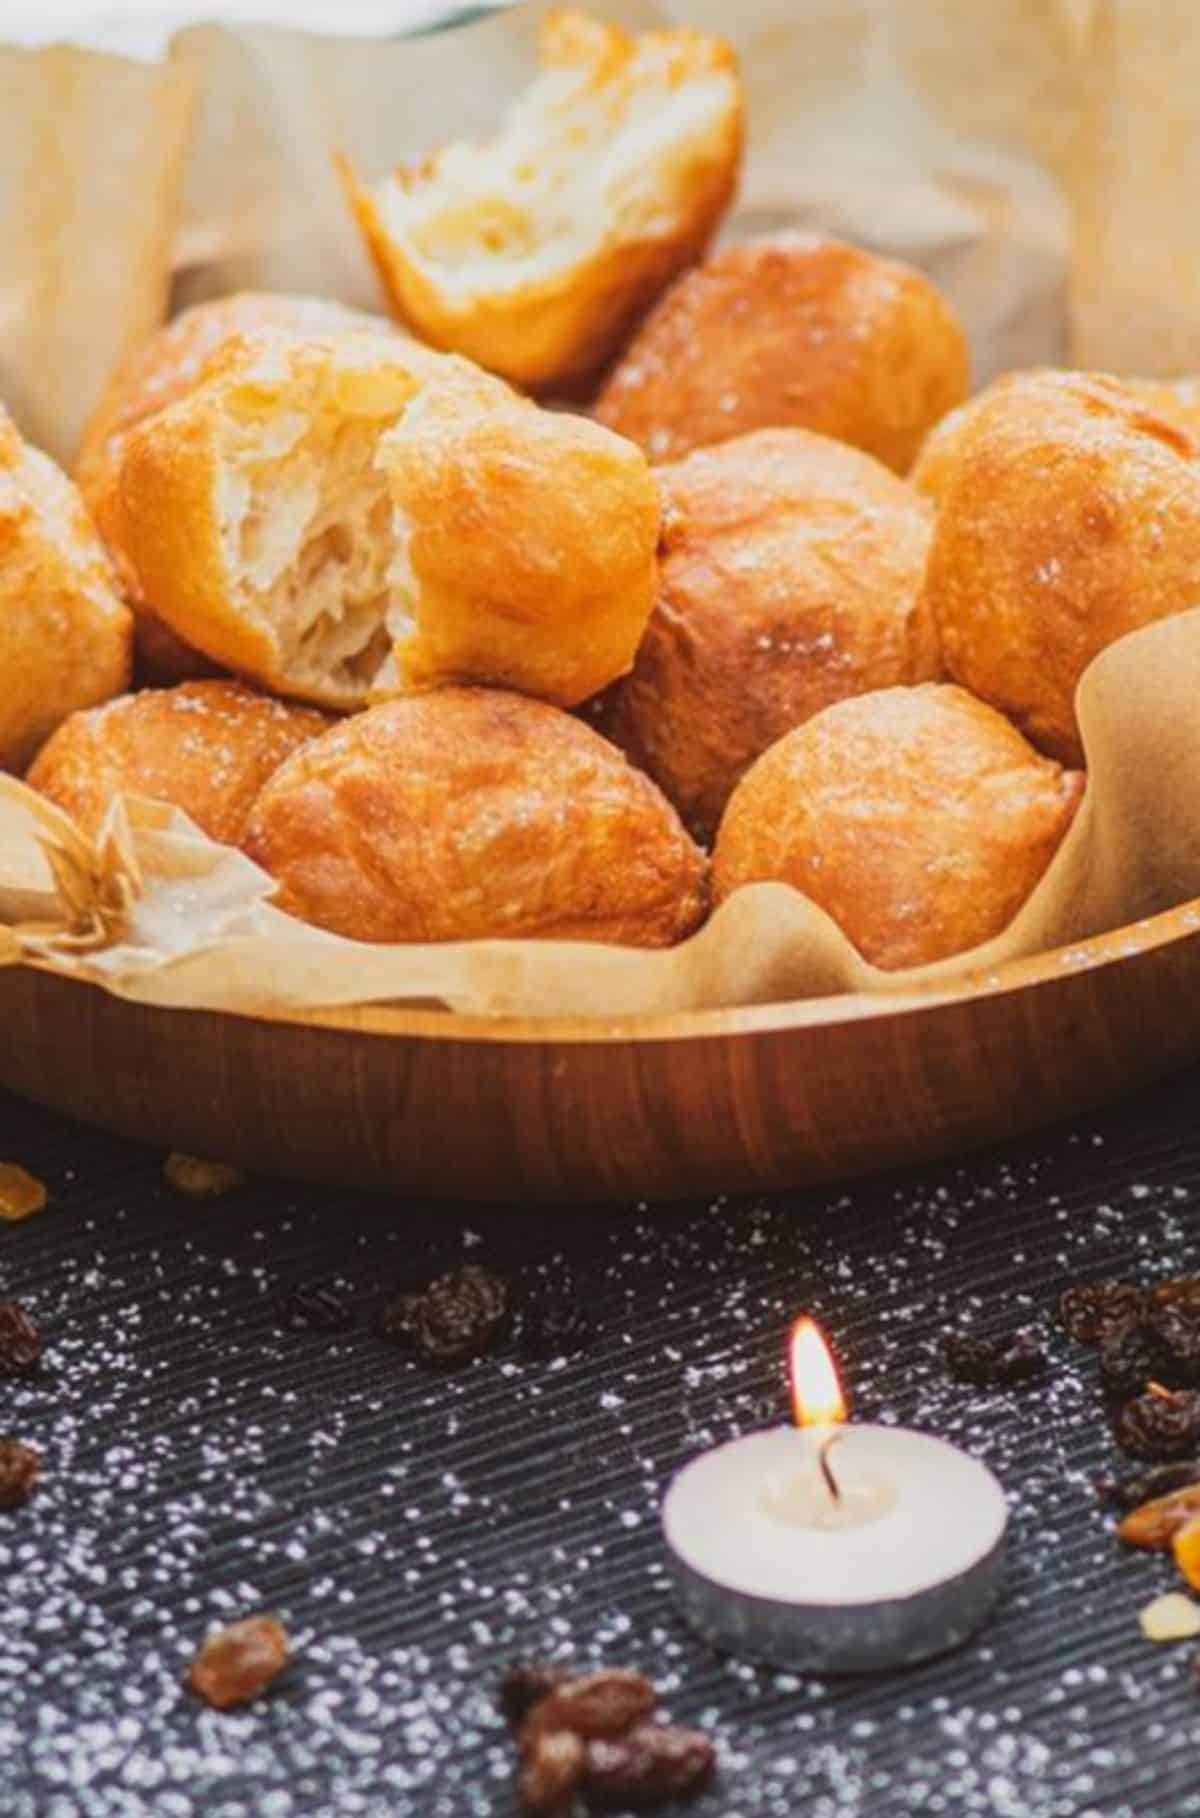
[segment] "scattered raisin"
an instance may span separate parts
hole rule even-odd
[[[1151,1302],[1155,1307],[1172,1306],[1185,1310],[1191,1318],[1200,1320],[1200,1278],[1172,1278],[1155,1284],[1149,1293]]]
[[[1179,1489],[1146,1501],[1127,1513],[1117,1528],[1118,1537],[1127,1545],[1152,1550],[1163,1550],[1170,1545],[1177,1530],[1200,1516],[1200,1482],[1194,1482]]]
[[[541,1280],[525,1290],[517,1315],[517,1349],[522,1356],[534,1360],[572,1354],[582,1349],[591,1335],[591,1323],[580,1302],[572,1275],[565,1272],[550,1281]]]
[[[503,1282],[475,1264],[437,1277],[422,1293],[400,1295],[386,1303],[379,1321],[381,1335],[414,1348],[425,1362],[443,1365],[464,1362],[487,1351],[507,1318],[508,1294]]]
[[[1019,1332],[981,1338],[967,1333],[952,1333],[945,1339],[944,1352],[949,1370],[956,1379],[981,1388],[1004,1388],[1032,1381],[1044,1372],[1047,1362],[1046,1355],[1033,1333]]]
[[[285,1296],[280,1306],[279,1323],[288,1330],[336,1333],[350,1329],[355,1323],[354,1315],[343,1298],[327,1285],[318,1282],[298,1285]]]
[[[514,1731],[518,1730],[534,1706],[570,1677],[567,1669],[546,1663],[530,1662],[518,1662],[510,1665],[502,1676],[497,1697],[498,1708]]]
[[[565,1680],[535,1705],[521,1733],[520,1744],[523,1754],[539,1734],[565,1729],[585,1739],[606,1738],[623,1734],[652,1712],[658,1700],[652,1683],[638,1672],[622,1669],[604,1669]]]
[[[670,1801],[687,1799],[699,1793],[712,1779],[717,1759],[711,1738],[701,1732],[673,1726],[642,1724],[620,1739],[595,1739],[587,1744],[583,1790],[586,1803],[592,1811],[649,1811]]]
[[[1165,1643],[1194,1638],[1200,1633],[1200,1606],[1193,1597],[1177,1591],[1161,1594],[1154,1598],[1138,1612],[1138,1621],[1141,1632],[1146,1640],[1157,1643]]]
[[[574,1807],[576,1793],[582,1780],[585,1763],[585,1742],[571,1731],[551,1731],[538,1736],[524,1763],[518,1785],[520,1808],[531,1818],[567,1818]]]
[[[1147,1471],[1115,1479],[1105,1478],[1097,1480],[1094,1487],[1101,1504],[1124,1513],[1200,1481],[1200,1458],[1157,1466]]]
[[[244,1186],[247,1178],[241,1171],[228,1164],[195,1157],[173,1151],[165,1160],[163,1172],[168,1183],[185,1197],[200,1200],[219,1198]]]
[[[212,1632],[201,1645],[188,1672],[190,1688],[219,1710],[254,1698],[284,1670],[291,1658],[290,1641],[285,1627],[273,1616],[263,1615],[247,1618]]]
[[[717,1762],[712,1741],[702,1733],[649,1721],[657,1700],[652,1683],[638,1672],[609,1668],[573,1677],[561,1669],[530,1663],[511,1666],[500,1685],[499,1706],[514,1726],[519,1725],[518,1743],[523,1767],[518,1786],[521,1808],[531,1818],[572,1818],[580,1791],[590,1812],[649,1811],[671,1801],[690,1798],[710,1782]]]
[[[1060,1294],[1058,1305],[1060,1323],[1071,1338],[1084,1344],[1096,1344],[1111,1327],[1134,1326],[1140,1323],[1146,1308],[1146,1295],[1141,1288],[1122,1282],[1104,1282],[1071,1285]]]
[[[1108,1395],[1122,1399],[1138,1395],[1159,1370],[1160,1353],[1151,1335],[1143,1327],[1112,1325],[1101,1334],[1098,1350],[1099,1371],[1103,1387]]]
[[[10,1437],[0,1437],[0,1509],[9,1510],[16,1509],[29,1500],[41,1476],[41,1456],[38,1451],[21,1441]]]
[[[1117,1412],[1114,1421],[1114,1434],[1120,1447],[1132,1456],[1149,1460],[1170,1460],[1195,1452],[1200,1445],[1200,1393],[1192,1390],[1152,1390],[1124,1404]]]
[[[0,1375],[20,1375],[33,1373],[40,1363],[43,1346],[39,1330],[24,1308],[16,1303],[0,1303]]]
[[[1187,1583],[1194,1590],[1200,1589],[1200,1521],[1194,1517],[1177,1527],[1171,1541],[1171,1545],[1176,1564]]]
[[[0,1219],[10,1222],[17,1222],[43,1209],[47,1202],[47,1190],[43,1183],[18,1164],[0,1161]]]
[[[1159,1355],[1159,1375],[1172,1386],[1188,1386],[1200,1382],[1200,1310],[1185,1300],[1159,1302],[1148,1315],[1146,1330],[1148,1338],[1157,1348]]]

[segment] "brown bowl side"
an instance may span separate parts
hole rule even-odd
[[[1069,951],[1040,956],[937,994],[840,998],[753,1009],[616,1021],[485,1019],[376,1007],[286,1019],[152,1009],[26,966],[0,971],[0,1083],[45,1105],[127,1136],[285,1176],[448,1198],[580,1201],[674,1197],[807,1185],[944,1156],[1083,1110],[1200,1056],[1200,913],[1191,905]]]

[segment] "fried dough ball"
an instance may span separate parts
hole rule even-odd
[[[728,246],[676,281],[650,313],[605,384],[594,409],[598,420],[639,442],[656,462],[674,460],[691,451],[759,428],[785,426],[807,428],[861,448],[901,474],[907,471],[928,429],[967,396],[968,368],[964,334],[946,299],[919,270],[834,240],[787,232]]]
[[[28,783],[62,807],[86,833],[96,832],[114,794],[129,792],[180,807],[211,839],[238,845],[251,807],[265,782],[292,752],[329,728],[331,719],[317,711],[269,698],[228,679],[184,683],[172,689],[147,689],[74,714],[60,726],[39,754],[28,775]]]
[[[656,779],[695,831],[711,834],[740,775],[769,745],[836,699],[891,685],[932,679],[938,672],[937,636],[922,600],[922,581],[931,528],[929,511],[906,483],[860,450],[804,430],[779,428],[740,437],[658,470],[664,506],[657,602],[633,669],[608,702],[605,730]]]
[[[1084,786],[1083,776],[1039,755],[1003,717],[954,685],[887,689],[834,704],[777,743],[746,774],[727,807],[714,852],[714,893],[718,903],[744,884],[773,880],[793,885],[825,910],[865,958],[884,970],[924,965],[972,948],[1003,931],[1038,883],[1073,820]]]
[[[393,310],[433,345],[464,354],[523,387],[560,392],[603,367],[637,318],[672,278],[703,253],[735,191],[742,146],[742,96],[733,52],[723,40],[688,28],[629,35],[617,27],[568,9],[549,14],[539,32],[540,74],[513,105],[498,136],[483,145],[455,143],[367,188],[343,161],[347,194]]]
[[[86,427],[74,474],[89,508],[116,561],[126,592],[135,606],[137,650],[142,670],[151,680],[169,682],[213,673],[214,667],[200,652],[193,650],[155,615],[152,604],[139,598],[136,576],[122,560],[116,481],[123,438],[140,423],[185,396],[197,386],[209,358],[233,339],[268,332],[302,336],[335,332],[390,331],[385,320],[325,299],[268,292],[240,292],[184,309],[148,341],[132,351],[115,371]]]
[[[1200,442],[1116,381],[1098,375],[1035,371],[1011,376],[976,399],[961,416],[938,488],[938,506],[926,577],[926,597],[938,626],[947,674],[1013,719],[1036,746],[1065,762],[1079,764],[1084,756],[1073,705],[1077,683],[1095,655],[1130,631],[1200,604]]]
[[[132,619],[118,592],[116,575],[75,486],[46,455],[26,444],[0,406],[0,768],[21,772],[52,730],[75,709],[103,701],[129,685],[132,654]]]
[[[591,940],[649,947],[668,946],[693,931],[707,908],[707,863],[663,795],[609,743],[568,713],[507,691],[451,687],[397,698],[346,721],[289,759],[266,785],[250,816],[244,849],[279,882],[277,901],[286,912],[346,936],[369,942],[448,941],[493,937]]]
[[[586,418],[541,409],[480,368],[398,336],[357,334],[307,338],[272,338],[230,343],[210,362],[199,387],[125,436],[119,466],[121,549],[143,595],[178,635],[215,661],[275,692],[347,712],[409,687],[459,682],[505,685],[574,706],[628,670],[653,604],[659,510],[654,478],[641,450]]]

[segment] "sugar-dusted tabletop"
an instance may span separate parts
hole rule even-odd
[[[263,1181],[207,1206],[179,1198],[162,1182],[161,1157],[72,1126],[9,1098],[0,1102],[0,1157],[22,1161],[51,1187],[46,1211],[0,1230],[0,1296],[24,1302],[44,1328],[48,1362],[40,1379],[0,1381],[0,1426],[45,1448],[46,1484],[24,1510],[0,1516],[0,1808],[7,1818],[487,1818],[512,1811],[511,1748],[490,1703],[499,1669],[516,1656],[642,1665],[675,1715],[712,1731],[724,1756],[719,1787],[695,1808],[699,1818],[885,1818],[931,1813],[1070,1818],[1200,1812],[1200,1700],[1188,1645],[1155,1648],[1139,1636],[1136,1611],[1173,1577],[1168,1562],[1118,1552],[1090,1481],[1114,1461],[1088,1357],[1048,1327],[1052,1376],[1026,1393],[978,1394],[946,1380],[938,1340],[950,1321],[988,1330],[1044,1319],[1062,1280],[1111,1273],[1157,1276],[1195,1270],[1200,1227],[1200,1075],[1191,1074],[1088,1122],[953,1165],[790,1199],[580,1212],[399,1203]],[[1012,1499],[1013,1549],[1004,1604],[979,1639],[955,1656],[894,1676],[828,1683],[714,1657],[680,1622],[667,1581],[656,1508],[671,1471],[700,1448],[785,1414],[780,1345],[789,1319],[813,1308],[837,1340],[861,1415],[899,1419],[957,1440],[993,1465]],[[509,1345],[455,1373],[431,1374],[368,1329],[327,1338],[279,1329],[278,1297],[298,1281],[336,1281],[364,1313],[378,1290],[469,1260],[530,1280],[569,1261],[595,1330],[574,1358],[522,1362]],[[269,1696],[237,1715],[208,1711],[181,1689],[180,1670],[209,1624],[264,1607],[280,1612],[299,1641],[299,1660]]]

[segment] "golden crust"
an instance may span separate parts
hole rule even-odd
[[[931,525],[929,511],[906,483],[861,451],[804,430],[778,428],[741,437],[658,470],[664,505],[657,602],[631,674],[615,691],[605,723],[613,738],[656,779],[693,829],[706,834],[714,830],[734,785],[751,763],[777,739],[837,699],[892,685],[932,679],[939,672],[936,634],[920,593]]]
[[[1002,375],[967,404],[956,408],[932,428],[920,450],[909,477],[921,493],[936,503],[954,470],[957,460],[958,433],[982,398],[990,398],[1016,378],[1023,378],[1030,372],[1070,376],[1067,368],[1039,368]],[[1108,383],[1120,385],[1146,408],[1200,439],[1200,377],[1183,376],[1170,379],[1145,379],[1123,375],[1102,375]]]
[[[966,396],[968,375],[965,339],[948,303],[922,272],[834,240],[790,232],[725,247],[675,283],[650,313],[605,384],[594,410],[599,420],[636,441],[662,462],[759,428],[790,426],[816,431],[868,451],[900,474],[907,471],[927,429]]]
[[[133,622],[117,591],[115,574],[75,487],[46,456],[24,444],[4,410],[0,412],[0,767],[20,772],[53,729],[73,710],[105,700],[129,684]]]
[[[483,415],[470,392],[454,389],[434,394],[390,435],[383,450],[393,497],[412,527],[407,549],[416,601],[411,632],[396,643],[397,678],[408,688],[472,680],[507,686],[565,706],[577,705],[630,669],[654,602],[659,506],[653,476],[637,447],[577,415],[541,411],[519,400]]]
[[[122,438],[138,424],[187,395],[200,383],[210,358],[232,339],[267,334],[315,335],[339,332],[389,332],[387,321],[324,299],[263,292],[243,292],[189,307],[128,356],[113,375],[87,425],[76,464],[75,477],[101,534],[112,550],[125,591],[135,609],[137,646],[143,669],[153,680],[174,681],[211,673],[211,665],[164,626],[147,602],[137,596],[137,576],[123,564],[117,489]]]
[[[1082,762],[1083,752],[1074,714],[1074,692],[1086,667],[1101,650],[1132,630],[1200,602],[1200,444],[1182,426],[1151,410],[1122,383],[1097,375],[1038,371],[1012,375],[973,402],[955,428],[940,479],[938,510],[926,577],[926,597],[940,629],[947,674],[1014,719],[1036,746],[1067,762]]]
[[[395,315],[436,346],[463,353],[514,382],[538,390],[573,384],[603,366],[640,313],[675,275],[703,254],[734,194],[742,151],[742,101],[733,51],[723,40],[686,29],[629,36],[617,28],[570,11],[545,19],[539,45],[544,74],[512,111],[498,139],[480,147],[450,146],[370,189],[359,182],[346,159],[338,160],[348,199]],[[646,132],[654,112],[661,125],[656,138]]]
[[[706,906],[707,863],[655,786],[608,743],[577,720],[544,704],[498,690],[447,688],[391,701],[350,719],[291,758],[265,787],[250,817],[244,849],[279,881],[277,903],[293,915],[352,938],[389,942],[531,937],[663,946],[680,940],[700,922]]]
[[[956,463],[959,432],[975,403],[974,399],[953,409],[932,428],[922,444],[909,475],[911,485],[935,506]],[[998,380],[978,396],[985,396],[1005,380]]]
[[[174,632],[215,661],[279,692],[348,711],[397,688],[453,679],[506,683],[572,705],[628,669],[652,605],[658,509],[653,479],[640,451],[586,420],[540,410],[476,367],[410,343],[359,335],[324,340],[229,343],[210,365],[204,384],[124,437],[119,478],[121,546],[143,592]]]
[[[240,843],[251,807],[267,779],[296,749],[327,730],[332,722],[320,712],[268,698],[230,680],[208,680],[125,695],[96,708],[75,713],[60,726],[40,752],[28,775],[29,784],[62,807],[86,833],[97,830],[114,795],[125,791],[180,807],[211,839],[234,845]]]
[[[748,882],[783,881],[803,892],[828,913],[867,960],[886,970],[927,964],[973,947],[1003,931],[1036,885],[1070,826],[1083,792],[1084,777],[1038,755],[1003,717],[955,686],[929,684],[886,690],[834,704],[777,743],[749,771],[729,802],[714,852],[714,891],[717,902]]]
[[[218,462],[202,400],[195,393],[139,424],[121,440],[116,479],[117,496],[109,520],[110,545],[119,550],[124,570],[133,575],[135,598],[154,601],[155,616],[190,649],[200,651],[220,668],[241,670],[267,687],[281,687],[271,640],[240,616],[230,596],[216,504]]]
[[[1137,396],[1143,404],[1200,438],[1200,376],[1184,375],[1169,379],[1149,379],[1124,377],[1121,382]]]

